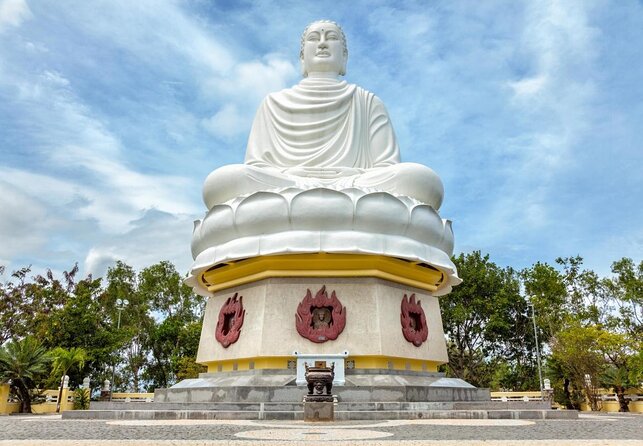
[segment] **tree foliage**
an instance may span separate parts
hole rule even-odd
[[[10,341],[0,348],[0,381],[10,381],[11,387],[14,392],[18,397],[21,403],[20,413],[31,413],[31,403],[32,395],[31,390],[35,388],[37,383],[46,372],[50,359],[47,351],[38,340],[33,337],[27,337],[23,339],[15,341]]]
[[[538,346],[543,355],[544,370],[555,386],[555,399],[570,408],[577,408],[586,400],[594,410],[599,408],[600,400],[597,390],[599,386],[607,386],[615,391],[622,410],[627,410],[626,389],[640,384],[643,376],[641,348],[643,312],[643,262],[637,264],[626,258],[613,263],[611,276],[602,278],[593,271],[585,269],[581,257],[558,258],[554,265],[539,262],[517,273],[511,268],[500,267],[479,252],[459,255],[453,259],[464,282],[450,294],[440,298],[444,327],[448,345],[449,363],[445,369],[449,375],[464,379],[475,385],[500,389],[524,390],[539,388],[536,355],[536,338],[529,308],[533,305]]]
[[[82,351],[86,353],[83,367],[74,367],[67,370],[71,386],[78,386],[85,376],[90,376],[94,386],[98,387],[116,371],[114,389],[138,391],[173,384],[177,379],[177,375],[185,373],[186,365],[195,361],[204,303],[203,297],[194,295],[170,262],[160,262],[138,272],[124,262],[117,262],[103,278],[86,277],[79,280],[77,265],[62,273],[62,280],[49,271],[42,275],[32,275],[29,267],[13,272],[7,281],[0,283],[0,344],[10,340],[18,341],[30,335],[40,340],[44,351],[60,348],[56,353]],[[119,312],[116,303],[118,299],[128,300],[128,304]],[[43,384],[57,387],[60,376]],[[119,313],[121,318],[120,329],[118,325]]]
[[[520,293],[520,284],[516,272],[510,268],[501,268],[489,260],[489,256],[477,251],[469,254],[463,254],[453,259],[464,282],[447,295],[440,299],[444,327],[448,342],[449,362],[447,369],[450,375],[463,379],[477,386],[495,386],[507,388],[525,389],[533,386],[534,359],[532,354],[534,342],[529,318],[527,314],[527,303]]]
[[[60,412],[62,395],[64,386],[65,377],[70,370],[75,367],[82,369],[87,359],[87,354],[84,349],[77,347],[67,349],[60,347],[56,347],[50,354],[53,360],[53,368],[51,372],[53,376],[61,376],[60,381],[56,412]]]
[[[625,398],[625,390],[629,387],[638,386],[643,372],[640,362],[636,360],[641,350],[641,328],[643,289],[643,262],[636,266],[631,259],[623,258],[612,265],[612,277],[601,278],[593,271],[584,269],[581,257],[556,258],[560,271],[549,265],[537,264],[522,272],[526,291],[530,294],[538,313],[538,324],[542,329],[549,348],[548,367],[552,379],[562,387],[563,391],[557,393],[559,401],[570,408],[579,408],[581,400],[577,395],[582,393],[594,411],[601,407],[596,388],[602,385],[613,389],[619,401],[621,411],[628,411],[628,403]]]

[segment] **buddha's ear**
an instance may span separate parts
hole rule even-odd
[[[300,57],[300,67],[301,73],[304,78],[308,77],[308,74],[306,70],[304,61],[303,57]]]
[[[348,53],[344,53],[343,61],[342,66],[340,70],[339,75],[344,76],[346,75],[346,69],[348,57]]]

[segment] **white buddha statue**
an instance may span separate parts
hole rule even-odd
[[[357,86],[340,79],[345,74],[348,54],[345,36],[338,24],[328,21],[316,21],[307,27],[302,35],[300,57],[304,79],[296,86],[268,95],[262,103],[255,117],[249,138],[244,165],[226,165],[213,171],[205,181],[203,196],[208,209],[232,199],[260,191],[270,191],[293,187],[307,189],[315,187],[330,187],[335,189],[356,188],[386,192],[399,196],[411,197],[438,210],[443,200],[443,186],[438,176],[428,167],[414,163],[402,163],[394,131],[384,104],[377,96]]]

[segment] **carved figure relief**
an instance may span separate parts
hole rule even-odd
[[[329,328],[331,317],[331,312],[328,307],[324,307],[320,308],[315,308],[313,311],[313,329],[322,329]]]
[[[405,293],[401,303],[401,320],[402,332],[406,340],[417,347],[421,346],[428,338],[428,328],[424,311],[419,300],[415,301],[415,294],[412,294],[409,299]]]
[[[313,297],[309,288],[303,300],[299,303],[295,317],[296,327],[298,332],[302,337],[306,338],[315,343],[322,343],[328,340],[335,340],[344,329],[346,322],[346,308],[344,308],[333,290],[329,298],[325,285]]]
[[[216,340],[225,348],[234,343],[239,339],[240,331],[244,321],[245,311],[242,302],[242,297],[235,293],[232,297],[228,298],[220,309],[215,335]]]

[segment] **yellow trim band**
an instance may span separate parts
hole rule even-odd
[[[400,259],[376,255],[316,253],[318,254],[301,254],[265,256],[231,262],[213,267],[201,274],[199,280],[211,293],[268,278],[283,277],[374,277],[429,291],[436,291],[445,281],[445,274],[432,266]]]
[[[433,361],[427,361],[415,359],[374,355],[370,356],[349,356],[346,361],[354,361],[354,369],[383,369],[437,372],[438,367],[441,363]],[[231,360],[214,361],[206,363],[208,373],[239,371],[255,369],[288,369],[288,361],[295,361],[296,357],[261,357],[243,358]]]
[[[288,369],[288,361],[295,359],[292,357],[255,357],[253,358],[245,358],[230,360],[216,361],[205,363],[208,373],[237,371],[256,369]]]

